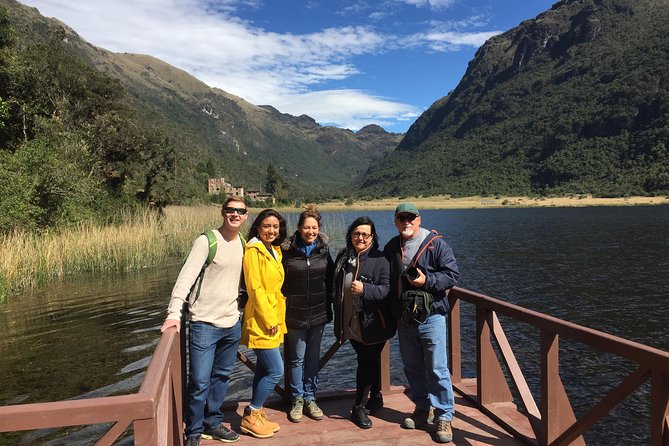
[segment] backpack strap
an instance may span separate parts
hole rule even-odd
[[[417,262],[420,257],[429,246],[432,242],[438,238],[444,238],[440,235],[438,235],[437,231],[433,230],[432,231],[432,232],[437,235],[431,239],[417,254],[414,258],[413,263],[414,268],[417,264]]]
[[[203,233],[207,238],[208,244],[209,249],[207,258],[201,269],[194,286],[196,289],[195,295],[192,302],[193,304],[199,297],[200,291],[205,271],[212,262],[216,255],[218,242],[214,230],[208,230]],[[239,239],[244,253],[245,250],[246,241],[240,232],[238,233]]]
[[[207,238],[209,249],[207,258],[203,266],[201,274],[202,274],[204,270],[212,263],[217,251],[217,239],[215,234],[213,230],[208,230],[203,233]]]
[[[191,304],[194,304],[199,297],[201,287],[205,271],[208,266],[212,263],[217,251],[217,239],[214,230],[208,230],[203,233],[207,238],[208,246],[208,255],[193,286],[196,288],[195,296],[193,298]],[[192,293],[192,287],[191,290]]]
[[[241,313],[243,311],[248,300],[248,294],[246,288],[243,269],[240,275],[240,279],[238,295],[237,299],[238,305],[238,309]],[[242,246],[243,254],[245,251],[246,241],[240,231],[238,234]]]

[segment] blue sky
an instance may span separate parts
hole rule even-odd
[[[213,87],[219,88],[257,105],[270,104],[282,112],[296,115],[307,114],[322,124],[357,130],[367,124],[375,123],[392,132],[405,132],[418,116],[434,102],[456,87],[476,51],[489,37],[508,30],[550,8],[554,2],[550,0],[310,0],[303,1],[283,0],[19,0],[24,4],[37,7],[43,15],[59,19],[92,44],[111,51],[152,55],[186,71]]]

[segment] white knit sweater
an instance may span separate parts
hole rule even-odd
[[[199,296],[194,303],[195,293],[189,299],[190,320],[206,322],[221,328],[228,328],[234,325],[239,319],[237,300],[242,268],[243,248],[239,238],[235,237],[230,241],[226,241],[218,230],[214,230],[218,243],[216,255],[204,274]],[[180,320],[183,304],[198,276],[201,269],[207,258],[209,251],[207,237],[201,234],[194,242],[191,250],[179,274],[171,294],[171,298],[168,308],[167,319]]]

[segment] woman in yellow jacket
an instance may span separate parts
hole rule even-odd
[[[269,438],[279,430],[279,425],[268,420],[263,410],[263,405],[283,375],[283,362],[279,348],[286,332],[285,319],[286,300],[281,292],[284,276],[280,244],[286,237],[286,224],[284,218],[273,209],[265,209],[256,217],[250,229],[243,259],[243,269],[248,299],[243,314],[241,343],[254,350],[257,360],[250,405],[245,408],[241,424],[241,430],[258,438]]]

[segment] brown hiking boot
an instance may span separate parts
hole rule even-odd
[[[281,426],[277,423],[273,422],[268,419],[266,414],[262,408],[260,410],[264,419],[266,424],[272,429],[273,433],[275,433],[279,431]]]
[[[416,408],[410,416],[406,418],[401,425],[402,428],[407,429],[415,429],[423,426],[433,421],[433,410],[431,407],[428,409],[422,409]]]
[[[265,417],[261,409],[257,410],[251,410],[247,407],[244,411],[244,415],[241,422],[240,427],[241,431],[257,438],[269,438],[273,436],[274,432],[271,426],[267,424]]]
[[[452,432],[451,420],[439,419],[437,421],[437,425],[436,438],[438,443],[447,443],[451,442],[453,437]]]

